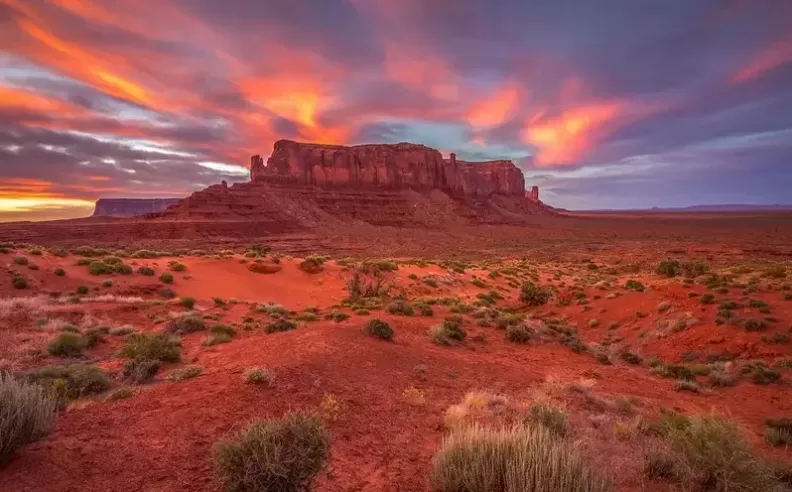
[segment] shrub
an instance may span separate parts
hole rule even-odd
[[[742,321],[741,325],[743,329],[749,332],[762,331],[766,330],[768,328],[768,324],[765,320],[753,319],[748,319],[743,321]]]
[[[116,401],[128,398],[134,395],[135,393],[134,389],[127,387],[122,387],[112,391],[105,397],[105,401]]]
[[[83,355],[83,351],[88,345],[81,334],[67,331],[58,334],[49,342],[47,347],[48,351],[51,355],[63,357],[80,357]]]
[[[196,303],[195,299],[191,297],[183,297],[179,300],[182,305],[182,306],[188,309],[193,309]]]
[[[657,274],[665,276],[670,278],[675,277],[680,274],[680,265],[679,261],[675,260],[662,260],[657,266],[655,270]]]
[[[641,292],[645,290],[645,286],[640,282],[636,280],[632,279],[628,279],[630,280],[627,280],[624,287],[628,290],[638,291]]]
[[[324,467],[329,455],[329,437],[321,420],[317,417],[300,413],[292,413],[280,419],[268,419],[254,421],[235,435],[216,444],[213,450],[213,462],[215,473],[221,489],[227,492],[263,492],[267,491],[294,492],[310,490],[315,477]]]
[[[248,266],[248,270],[254,273],[263,274],[274,274],[282,270],[282,266],[277,264],[252,263]]]
[[[123,376],[127,378],[136,384],[142,384],[151,381],[158,372],[161,366],[160,361],[151,359],[141,359],[139,360],[130,360],[125,362],[122,372]]]
[[[409,316],[414,316],[414,311],[411,305],[407,301],[403,300],[395,300],[387,306],[387,311],[391,314]]]
[[[170,270],[174,272],[183,272],[187,270],[187,267],[183,264],[179,262],[175,261],[171,261],[168,265]]]
[[[274,381],[274,376],[271,371],[266,368],[260,367],[254,367],[245,371],[244,377],[244,381],[249,384],[264,384],[271,386]]]
[[[365,329],[368,334],[372,336],[386,340],[392,340],[394,335],[394,330],[385,322],[381,320],[375,318],[368,321],[365,325]]]
[[[293,330],[297,327],[295,323],[291,321],[283,319],[278,319],[268,324],[265,328],[265,332],[269,334],[279,332],[284,332]]]
[[[178,362],[181,358],[179,341],[164,333],[132,333],[127,338],[126,342],[121,351],[121,355],[134,361],[151,360],[166,362]]]
[[[150,267],[146,266],[143,266],[138,269],[138,273],[141,275],[146,276],[154,276],[156,273],[154,269]]]
[[[531,340],[532,334],[523,323],[519,325],[511,325],[506,328],[506,339],[512,342],[519,343],[526,343]]]
[[[62,268],[56,268],[53,273],[57,276],[62,277],[66,275],[66,271]]]
[[[773,446],[788,446],[792,445],[792,419],[788,418],[783,418],[781,419],[769,419],[766,421],[767,429],[765,435],[766,441]]]
[[[32,381],[37,382],[50,389],[60,398],[79,398],[89,395],[104,392],[109,388],[109,379],[100,369],[89,365],[76,364],[65,366],[46,366],[30,372],[28,376]]]
[[[179,382],[188,379],[196,377],[203,372],[203,368],[199,366],[188,366],[183,368],[177,369],[172,372],[167,376],[167,380],[171,382]]]
[[[58,403],[56,398],[39,385],[16,379],[0,372],[0,428],[0,462],[17,450],[47,435],[57,415]]]
[[[24,289],[28,288],[29,284],[27,280],[19,274],[15,274],[12,279],[12,284],[13,288],[18,289]]]
[[[419,310],[420,315],[423,316],[429,317],[434,315],[434,312],[432,308],[429,304],[423,303],[417,303],[415,307]]]
[[[160,281],[164,283],[169,284],[173,283],[174,279],[173,275],[167,272],[165,272],[159,277]]]
[[[707,293],[707,294],[702,295],[700,299],[700,303],[706,305],[710,304],[714,304],[715,300],[715,296],[712,294]]]
[[[212,333],[203,340],[202,345],[209,347],[224,343],[228,343],[232,341],[232,336],[225,333]]]
[[[302,261],[298,264],[298,268],[304,272],[312,274],[320,272],[323,268],[323,264],[325,261],[322,257],[310,256]]]
[[[197,332],[206,330],[206,325],[203,319],[199,317],[190,315],[186,315],[169,321],[165,328],[165,332],[175,334],[184,334]]]
[[[675,456],[683,466],[678,467],[688,475],[681,478],[689,484],[695,484],[702,490],[725,491],[748,491],[770,490],[772,477],[768,469],[755,457],[751,448],[743,439],[737,426],[733,423],[718,416],[698,416],[688,417],[676,415],[672,418],[666,416],[666,421],[661,427],[661,431]]]
[[[546,304],[549,300],[551,296],[550,291],[545,288],[539,287],[531,282],[524,282],[521,287],[519,299],[521,302],[529,306],[540,306]]]
[[[231,326],[223,324],[215,324],[210,328],[210,332],[214,334],[222,334],[227,336],[232,337],[236,335],[236,330]]]
[[[535,491],[540,492],[605,492],[610,490],[610,482],[601,477],[586,464],[577,449],[571,444],[554,436],[549,430],[541,426],[527,426],[496,430],[474,426],[457,429],[444,439],[441,449],[434,458],[431,479],[433,490],[440,492],[488,492],[492,491],[513,492]]]
[[[634,352],[628,351],[624,351],[619,354],[619,357],[627,363],[636,365],[641,364],[642,360],[641,356]]]
[[[24,266],[28,265],[29,261],[26,257],[18,256],[13,258],[13,262],[17,265]]]
[[[386,279],[381,272],[377,271],[371,274],[362,274],[359,272],[354,272],[352,276],[346,282],[346,286],[350,300],[355,300],[363,298],[376,298],[386,296],[389,289]]]
[[[544,426],[554,434],[560,436],[566,435],[567,425],[567,417],[565,413],[562,409],[548,403],[534,403],[530,409],[529,419]]]

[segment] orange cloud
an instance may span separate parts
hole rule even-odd
[[[502,123],[518,109],[516,106],[520,97],[520,90],[515,86],[506,86],[495,91],[491,96],[480,101],[474,104],[468,112],[466,116],[469,123],[474,126],[483,127],[488,127],[500,125]]]
[[[524,142],[537,146],[538,150],[534,161],[540,166],[549,166],[570,164],[579,158],[593,143],[604,128],[624,113],[625,108],[622,103],[614,102],[602,102],[576,107],[566,110],[559,116],[547,119],[533,117],[528,119],[527,125],[523,131],[522,135]]]

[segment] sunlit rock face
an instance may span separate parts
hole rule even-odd
[[[405,189],[421,191],[438,189],[456,196],[485,197],[495,194],[514,196],[525,196],[525,186],[523,174],[511,161],[504,160],[481,162],[466,162],[457,160],[452,153],[449,159],[444,159],[439,151],[422,145],[407,143],[348,146],[307,144],[284,140],[275,143],[274,149],[265,167],[262,157],[254,156],[251,160],[251,182],[292,181],[299,184],[326,187]]]

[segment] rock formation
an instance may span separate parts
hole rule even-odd
[[[170,206],[178,203],[182,199],[174,198],[120,198],[116,199],[97,199],[93,216],[99,216],[125,218],[131,218],[164,211]]]
[[[510,161],[466,162],[457,160],[454,153],[445,160],[438,151],[422,145],[408,143],[352,146],[305,144],[282,140],[275,143],[274,149],[266,164],[260,155],[251,156],[249,183],[215,185],[197,192],[152,218],[183,220],[266,222],[269,230],[320,227],[335,224],[342,226],[357,224],[420,227],[439,227],[470,224],[516,224],[526,222],[532,216],[554,213],[538,200],[538,188],[526,194],[523,173]]]
[[[539,190],[538,186],[533,186],[530,192],[526,193],[526,198],[534,202],[539,202]]]
[[[510,161],[466,162],[456,160],[454,153],[446,161],[438,151],[422,145],[407,143],[351,146],[304,144],[286,140],[277,141],[265,167],[259,155],[251,158],[251,182],[293,182],[297,184],[325,187],[402,189],[410,189],[420,191],[441,190],[453,196],[485,197],[495,194],[524,197],[525,189],[524,178],[521,171]]]

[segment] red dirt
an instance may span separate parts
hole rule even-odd
[[[675,391],[673,380],[652,375],[646,366],[631,366],[614,358],[614,365],[601,365],[589,354],[578,354],[552,340],[535,341],[526,346],[507,342],[500,329],[477,326],[473,318],[465,315],[466,342],[447,348],[430,343],[426,330],[450,312],[448,307],[435,305],[433,317],[397,317],[378,310],[360,317],[347,308],[333,308],[344,300],[348,272],[331,260],[318,275],[300,271],[297,260],[282,259],[282,271],[265,275],[250,272],[239,254],[231,258],[177,258],[187,267],[170,286],[178,295],[194,297],[201,314],[218,314],[222,323],[240,323],[246,315],[256,319],[252,331],[240,330],[232,342],[212,347],[202,346],[203,333],[183,335],[183,363],[204,366],[201,376],[174,384],[165,380],[174,363],[129,399],[105,403],[101,397],[80,400],[61,413],[50,436],[21,450],[0,471],[0,491],[218,491],[212,479],[210,452],[215,441],[255,417],[278,416],[294,408],[316,409],[326,394],[340,402],[340,410],[327,423],[332,439],[329,471],[318,478],[318,491],[428,491],[431,460],[444,436],[444,411],[474,389],[526,398],[542,390],[567,406],[575,434],[595,467],[613,477],[616,491],[667,490],[669,485],[643,477],[638,444],[614,439],[612,423],[627,419],[605,403],[620,395],[633,396],[637,413],[651,418],[662,408],[693,413],[724,412],[746,426],[746,436],[762,455],[790,463],[789,451],[770,448],[762,439],[765,418],[792,415],[792,399],[787,397],[792,371],[780,368],[784,381],[760,387],[746,378],[733,387],[716,387],[700,395]],[[364,246],[363,256],[414,256],[479,258],[461,274],[435,264],[420,266],[403,264],[389,276],[395,293],[404,292],[411,301],[424,297],[457,297],[468,302],[494,288],[506,298],[497,305],[515,307],[540,319],[563,318],[586,343],[601,343],[608,333],[622,338],[611,345],[677,363],[695,351],[698,363],[710,355],[733,353],[740,360],[758,358],[771,362],[777,357],[792,356],[792,345],[768,343],[766,338],[792,328],[792,302],[784,299],[783,283],[792,283],[790,231],[774,229],[789,219],[776,217],[755,222],[706,222],[699,227],[686,218],[674,225],[658,218],[654,225],[572,218],[580,234],[567,242],[573,231],[565,221],[538,222],[536,228],[480,228],[469,231],[383,230],[378,234],[328,231],[294,247],[347,254]],[[102,294],[160,299],[158,277],[112,275],[113,287],[101,287],[107,276],[91,276],[85,266],[75,266],[75,257],[33,256],[21,251],[0,257],[7,274],[0,276],[0,298],[41,293],[68,293],[85,284],[91,292],[83,303],[50,306],[32,319],[0,319],[0,356],[17,371],[60,362],[57,358],[39,353],[52,333],[35,328],[35,317],[61,318],[78,324],[87,316],[144,331],[160,331],[170,312],[186,312],[175,300],[161,304],[89,299]],[[741,277],[759,276],[758,291],[747,294],[738,287],[715,297],[743,302],[750,298],[767,302],[775,319],[764,332],[748,332],[736,326],[714,324],[719,305],[704,305],[687,294],[714,292],[697,281],[689,287],[653,273],[653,264],[667,256],[704,261],[716,272],[747,264],[752,270]],[[266,335],[261,328],[270,318],[251,311],[248,302],[275,301],[294,311],[317,305],[323,314],[340,309],[352,316],[340,323],[324,320],[301,324],[295,331]],[[543,283],[557,289],[553,302],[538,309],[522,308],[506,275],[491,279],[487,272],[517,266],[524,257]],[[116,354],[124,340],[107,335],[106,342],[87,352],[100,368],[112,374],[119,371],[122,361]],[[387,320],[397,333],[393,344],[366,336],[362,325],[372,316]],[[241,374],[252,366],[267,366],[277,377],[271,388],[245,384]],[[700,321],[675,334],[657,324],[683,317],[688,313]],[[124,260],[128,264],[153,266],[159,275],[173,258]],[[31,281],[31,289],[18,292],[10,287],[10,272],[20,272]],[[770,263],[786,266],[786,280],[760,277]],[[425,404],[410,403],[402,393],[412,386],[426,393]],[[13,264],[11,257],[22,254],[41,267],[36,272]],[[648,287],[643,293],[623,289],[626,279],[638,279]],[[743,320],[764,318],[754,307],[734,310]],[[568,389],[582,380],[593,386],[589,397]],[[586,294],[587,304],[577,305],[572,295],[574,283]],[[595,278],[612,278],[611,286],[602,291],[595,286]],[[214,297],[241,302],[224,308],[215,306]],[[437,279],[440,287],[432,288],[421,280],[426,276]],[[472,285],[474,275],[488,284],[484,289]],[[35,233],[53,234],[44,226],[30,226]],[[51,274],[58,266],[67,270],[64,278]],[[583,259],[592,259],[599,270],[589,270]],[[671,305],[664,313],[657,309],[662,301]],[[569,298],[573,302],[563,307],[556,301]],[[729,226],[736,232],[723,241]],[[485,258],[508,258],[503,264]]]

